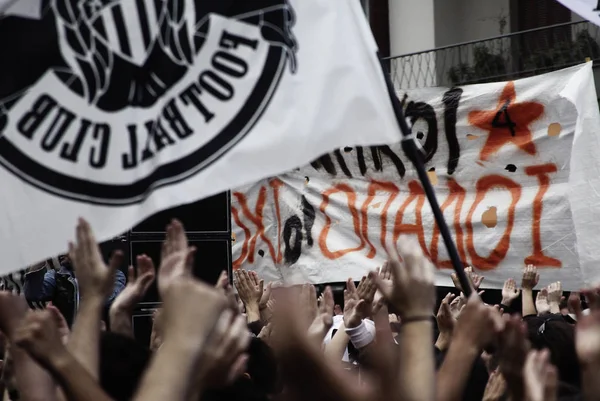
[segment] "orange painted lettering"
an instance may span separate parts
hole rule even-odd
[[[425,254],[429,254],[425,241],[422,218],[422,210],[425,200],[424,192],[418,182],[413,180],[408,185],[410,193],[409,196],[401,206],[396,215],[393,233],[393,242],[396,244],[400,235],[416,234],[419,242]],[[415,209],[416,217],[416,224],[406,224],[402,223],[404,215],[408,206],[416,199],[416,205]]]
[[[246,259],[248,255],[248,247],[249,241],[251,237],[251,232],[249,228],[240,220],[238,209],[231,205],[231,212],[235,223],[243,230],[245,235],[240,256],[234,261],[233,260],[232,266],[234,270],[239,269]]]
[[[276,263],[282,263],[281,240],[281,231],[282,225],[280,209],[279,189],[285,184],[280,180],[276,178],[269,181],[269,184],[273,191],[274,202],[276,214],[276,221],[278,229],[277,238],[277,250]]]
[[[498,175],[491,175],[480,178],[476,185],[476,198],[469,212],[466,223],[467,237],[467,248],[472,261],[473,266],[482,270],[491,270],[497,267],[505,257],[510,247],[510,237],[514,225],[516,205],[520,198],[522,190],[519,184],[508,178]],[[483,258],[477,254],[474,243],[473,228],[473,216],[477,207],[484,198],[488,191],[494,188],[503,188],[508,190],[511,194],[512,200],[508,210],[508,215],[507,224],[503,236],[495,248],[487,258]]]
[[[550,181],[549,174],[557,172],[557,166],[554,164],[544,164],[546,165],[532,166],[525,168],[525,173],[530,176],[537,176],[539,183],[539,189],[533,202],[532,231],[533,254],[525,258],[525,264],[531,264],[540,267],[555,267],[559,268],[563,266],[560,260],[548,256],[543,253],[541,238],[541,222],[543,207],[543,198],[550,185]]]
[[[464,247],[463,231],[461,225],[460,217],[466,193],[465,189],[460,186],[454,179],[449,179],[447,183],[449,195],[441,207],[442,214],[453,202],[456,202],[455,210],[453,220],[453,224],[456,235],[456,245],[459,256],[464,265],[466,262],[466,257]],[[437,223],[434,224],[432,239],[430,249],[431,261],[439,268],[446,268],[451,269],[453,266],[451,260],[438,261],[438,245],[441,234]]]
[[[368,209],[375,197],[378,191],[384,191],[389,193],[389,197],[380,215],[381,233],[381,243],[384,249],[386,248],[387,220],[387,216],[390,205],[394,201],[400,191],[397,186],[390,182],[382,182],[373,180],[368,187],[368,196],[361,208],[361,231],[362,235],[369,247],[369,253],[367,254],[367,258],[373,258],[376,254],[376,249],[369,239],[368,230]]]
[[[351,252],[359,251],[365,247],[365,240],[362,236],[360,230],[360,218],[358,210],[356,208],[356,194],[352,188],[345,184],[339,184],[324,191],[322,195],[323,199],[319,208],[321,212],[325,217],[325,224],[319,236],[319,244],[322,254],[329,259],[337,259]],[[326,209],[330,202],[330,197],[337,192],[346,194],[347,200],[347,204],[353,220],[354,230],[357,236],[360,240],[360,245],[354,248],[349,248],[331,252],[327,246],[327,237],[331,227],[332,221],[331,217],[326,214]]]
[[[263,186],[259,191],[254,214],[250,211],[246,197],[242,194],[236,191],[234,194],[242,210],[244,216],[251,221],[256,226],[257,230],[251,238],[250,242],[248,258],[248,263],[254,263],[254,257],[256,242],[259,237],[265,242],[267,246],[272,259],[276,262],[276,254],[273,245],[265,233],[265,228],[263,222],[263,213],[267,195],[267,189]]]

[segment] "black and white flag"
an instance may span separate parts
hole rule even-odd
[[[600,26],[600,0],[557,0],[572,11],[591,22],[595,24]]]
[[[108,239],[158,211],[196,200],[303,165],[330,150],[348,145],[387,144],[398,140],[399,133],[376,53],[376,46],[358,1],[304,0],[216,0],[1,0],[7,7],[0,16],[0,179],[2,185],[0,247],[4,259],[0,274],[62,252],[72,237],[77,216],[88,218],[100,240]]]

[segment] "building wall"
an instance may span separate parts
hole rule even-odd
[[[510,33],[510,0],[434,0],[436,30],[435,35],[435,47],[441,47],[474,40],[479,40]],[[500,27],[503,20],[504,27]]]

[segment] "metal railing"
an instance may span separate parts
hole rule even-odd
[[[477,41],[472,41],[450,46],[389,58],[392,77],[395,86],[399,89],[408,89],[438,86],[449,86],[515,79],[531,76],[582,63],[588,58],[600,61],[600,27],[585,21],[581,22],[559,24],[510,34]]]

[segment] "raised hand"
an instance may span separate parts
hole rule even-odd
[[[251,340],[251,336],[244,319],[241,315],[235,315],[233,311],[227,309],[220,317],[215,326],[213,332],[207,342],[202,353],[202,364],[198,374],[199,386],[209,386],[213,388],[218,388],[230,384],[242,374],[244,373],[248,359],[246,351]]]
[[[376,282],[377,286],[387,301],[393,305],[400,314],[401,319],[422,318],[432,315],[435,304],[434,267],[424,254],[418,243],[411,238],[403,236],[399,241],[399,252],[403,259],[401,264],[394,252],[390,252],[392,257],[389,263],[393,278],[390,284],[380,279],[377,273],[371,272],[369,277]]]
[[[378,274],[381,281],[388,284],[391,284],[392,274],[389,266],[389,262],[386,261],[379,270]],[[381,291],[377,290],[374,296],[373,302],[374,306],[384,300],[383,295]]]
[[[359,284],[357,288],[357,294],[358,298],[364,300],[369,306],[373,306],[375,294],[377,290],[377,287],[373,279],[369,277],[363,277]]]
[[[223,332],[216,323],[230,322],[233,315],[226,298],[221,291],[184,275],[179,275],[174,277],[170,277],[162,295],[163,309],[161,314],[162,344],[155,354],[141,381],[134,400],[191,399],[199,389],[199,383],[189,379],[198,376],[198,366],[207,369],[216,365],[201,364],[202,354],[209,348],[216,347],[210,343],[215,338],[209,335],[216,330],[221,337]],[[185,263],[187,240],[179,249],[182,254],[178,262]],[[187,266],[177,266],[175,270],[188,271]]]
[[[166,228],[166,238],[162,245],[161,258],[161,262],[158,274],[158,288],[161,298],[166,294],[172,282],[179,278],[186,277],[191,279],[196,247],[188,247],[188,240],[183,225],[179,221],[174,219]]]
[[[451,313],[454,319],[454,320],[458,320],[459,316],[460,316],[461,312],[466,304],[467,300],[467,299],[461,292],[460,296],[454,298],[449,304]]]
[[[501,373],[497,371],[494,371],[490,373],[487,385],[486,386],[483,397],[482,401],[500,401],[504,396],[506,388],[506,382]]]
[[[582,306],[581,297],[581,293],[577,292],[571,292],[567,300],[567,304],[568,312],[574,314],[576,313],[576,310],[581,310]]]
[[[525,290],[531,290],[535,288],[539,281],[540,277],[536,267],[532,265],[527,265],[524,270],[523,273],[521,287]]]
[[[14,294],[10,292],[0,291],[0,331],[11,341],[14,333],[29,310],[27,303],[24,297]]]
[[[107,267],[102,258],[99,247],[89,224],[86,220],[80,218],[76,230],[76,243],[69,243],[69,256],[73,263],[79,286],[82,297],[98,297],[107,298],[112,294],[114,287],[116,271],[123,261],[123,255],[121,251],[116,251],[111,258]]]
[[[600,367],[600,308],[593,301],[591,304],[590,312],[587,316],[582,313],[580,298],[569,297],[569,306],[574,312],[577,318],[577,323],[575,326],[575,342],[577,355],[582,367]],[[584,290],[583,293],[587,299],[595,297],[595,290]]]
[[[246,307],[247,308],[256,308],[258,312],[261,299],[263,295],[264,281],[261,280],[256,284],[250,273],[242,269],[239,269],[234,272],[234,283],[240,298]]]
[[[535,302],[535,305],[538,315],[542,315],[550,312],[550,305],[548,301],[548,288],[544,288],[538,292]]]
[[[259,279],[258,274],[253,271],[249,271],[250,278],[252,283],[255,287],[263,288],[263,292],[259,302],[259,306],[260,310],[266,309],[267,304],[271,297],[273,283],[269,282],[265,287],[264,285],[264,281]]]
[[[26,316],[15,332],[14,337],[14,343],[24,349],[36,360],[43,366],[50,370],[67,357],[68,352],[63,343],[63,338],[57,325],[57,319],[53,310],[32,310]]]
[[[128,270],[128,279],[126,287],[123,290],[117,297],[113,303],[112,308],[128,311],[132,311],[138,303],[142,301],[147,291],[154,281],[155,279],[156,271],[152,259],[146,255],[139,255],[137,258],[137,276],[134,269],[131,265]]]
[[[475,347],[478,351],[493,343],[504,328],[504,321],[499,311],[495,308],[485,305],[478,296],[474,292],[469,299],[461,314],[460,318],[455,325],[455,332],[454,337],[456,341],[460,342],[468,347]]]
[[[354,328],[361,324],[362,320],[366,318],[370,312],[371,308],[365,301],[358,298],[357,290],[353,281],[350,277],[346,284],[346,288],[344,291],[344,307],[343,314],[344,326],[347,328]]]
[[[299,289],[298,300],[300,316],[300,320],[304,323],[307,329],[313,321],[317,316],[318,312],[318,308],[316,291],[315,287],[311,284],[306,283],[302,285]],[[295,294],[295,289],[291,289],[291,294]]]
[[[583,294],[585,299],[588,306],[591,310],[596,310],[600,309],[600,286],[595,288],[588,289],[584,291],[583,290]]]
[[[525,386],[525,401],[556,401],[557,397],[558,381],[558,373],[556,368],[550,362],[550,354],[548,350],[537,351],[533,350],[528,353],[523,369],[523,373]]]
[[[70,334],[70,330],[66,321],[64,317],[61,313],[54,305],[49,305],[45,308],[53,315],[60,337],[61,335],[62,342],[65,346],[68,343]]]
[[[505,281],[502,291],[502,305],[510,306],[514,300],[518,298],[520,294],[520,290],[517,287],[516,281],[512,278],[510,278]]]
[[[548,293],[548,301],[550,308],[551,313],[560,313],[560,304],[563,292],[561,282],[557,280],[557,282],[552,283],[547,287]]]
[[[451,311],[450,304],[454,300],[455,295],[449,292],[444,298],[441,303],[436,316],[437,324],[439,331],[440,332],[435,345],[439,350],[444,351],[447,349],[451,341],[452,335],[456,321]]]
[[[482,275],[477,274],[471,266],[467,266],[464,270],[471,285],[477,292],[484,279]],[[461,285],[456,273],[452,273],[451,278],[455,286],[459,291],[464,292]]]
[[[178,277],[171,282],[164,296],[160,319],[163,343],[169,341],[177,342],[183,341],[182,345],[192,345],[194,349],[202,345],[202,340],[206,339],[221,314],[228,306],[226,297],[220,292],[192,278]]]
[[[309,327],[307,332],[309,339],[320,345],[327,334],[333,323],[333,313],[334,303],[333,294],[331,289],[328,285],[322,295],[322,299],[318,307],[318,313]]]
[[[441,303],[436,316],[437,323],[439,331],[445,333],[452,333],[456,322],[456,320],[453,316],[450,307],[450,303],[455,299],[455,295],[449,292],[444,298]]]

